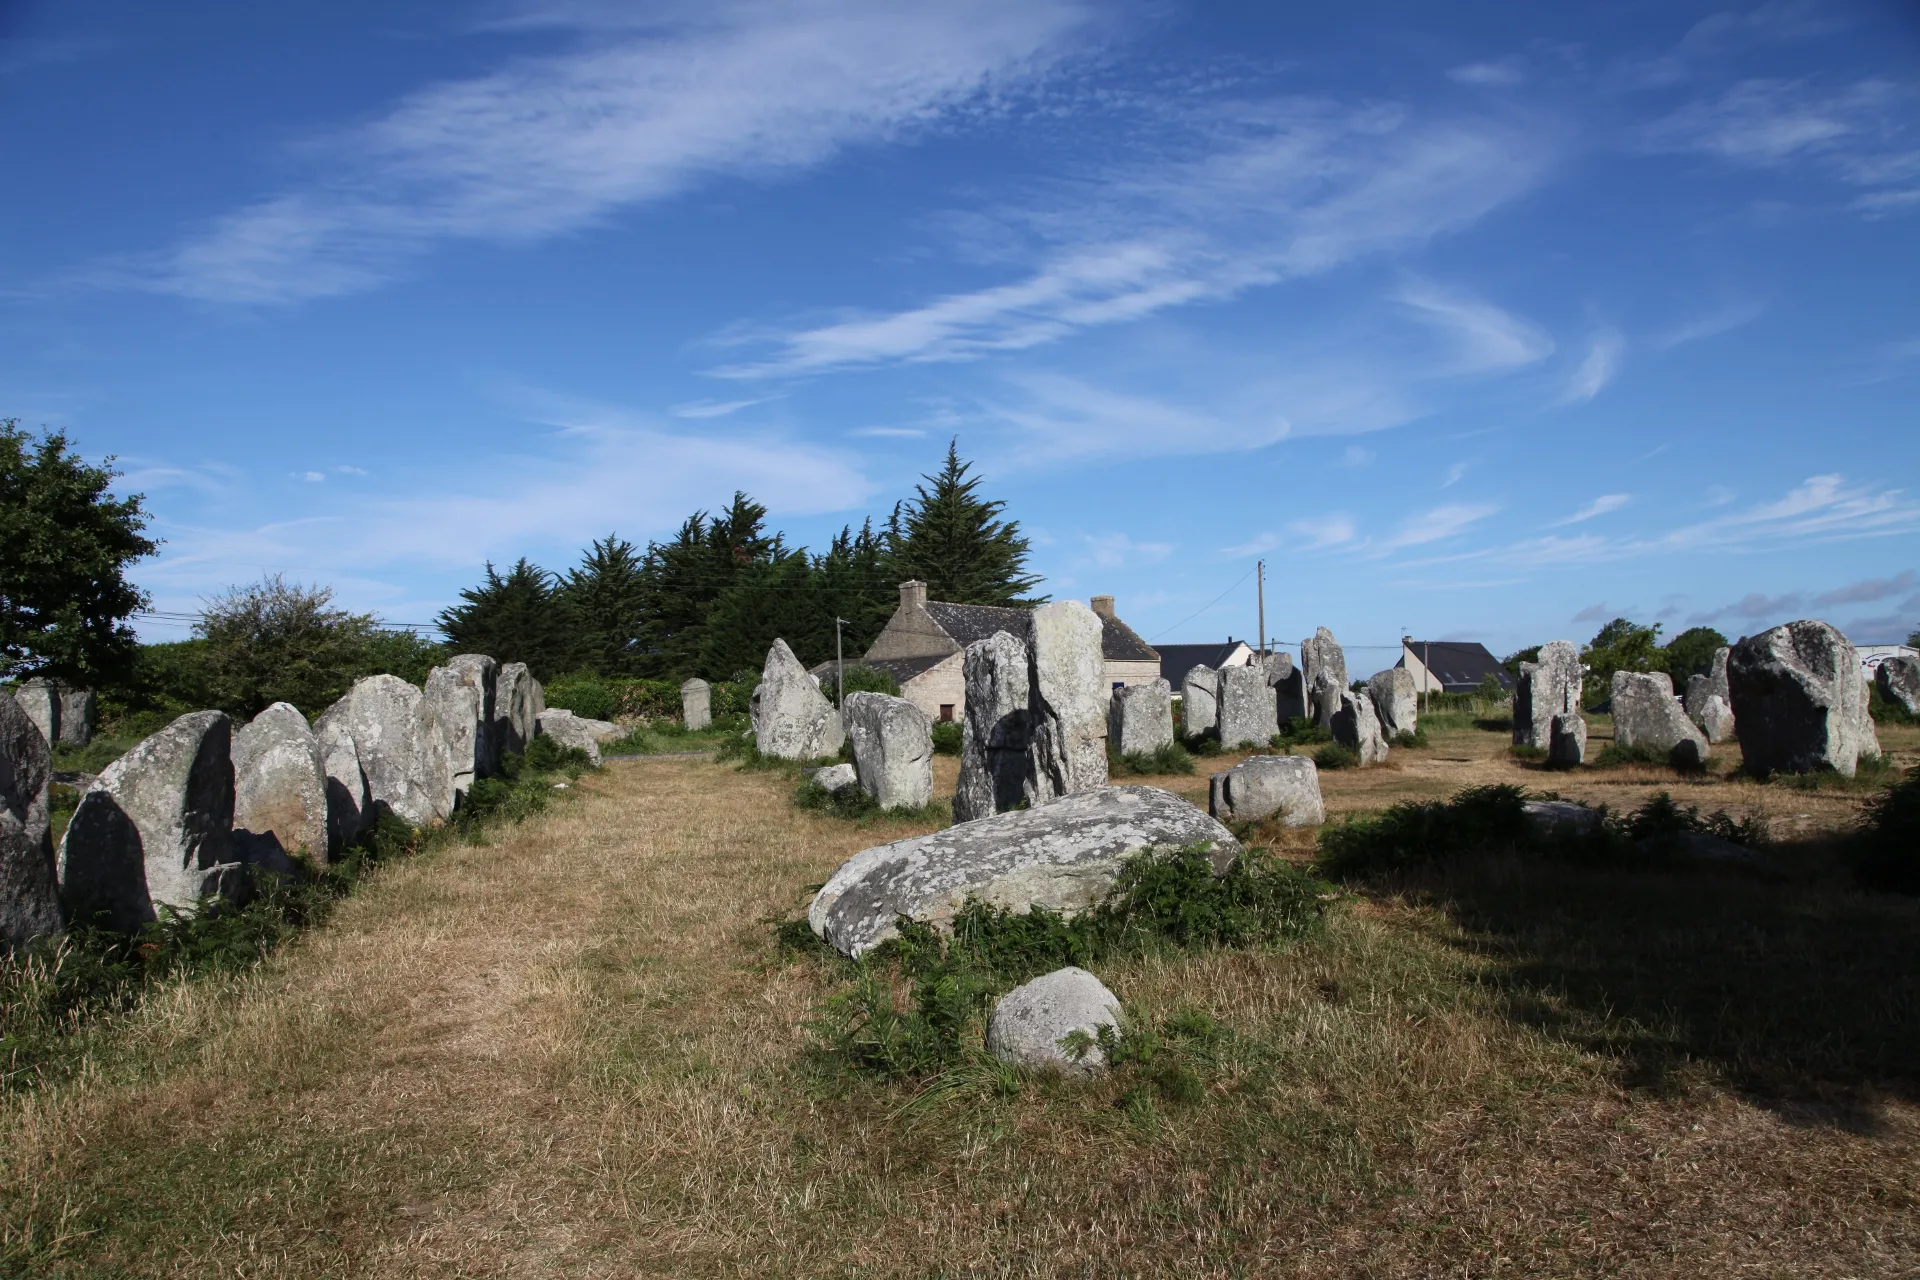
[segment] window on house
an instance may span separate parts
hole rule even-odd
[[[1112,684],[1112,690],[1119,690],[1125,687],[1125,681],[1114,681]]]
[[[941,704],[939,710],[939,718],[941,722],[951,722],[954,717],[954,704]]]

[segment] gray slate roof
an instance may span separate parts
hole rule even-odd
[[[889,672],[902,689],[913,679],[954,655],[949,654],[891,659],[847,659],[846,666],[849,671],[857,667],[869,667]],[[810,669],[810,673],[820,678],[831,696],[832,683],[836,673],[836,663],[830,659]]]
[[[1027,633],[1029,608],[1007,607],[927,601],[924,607],[927,613],[944,632],[963,648],[970,644],[1004,630],[1017,637],[1024,637]]]
[[[1512,678],[1494,655],[1479,642],[1433,642],[1413,640],[1406,646],[1424,663],[1446,692],[1468,692],[1477,687],[1488,674],[1495,675],[1503,687],[1510,690],[1513,686]],[[1405,665],[1404,650],[1402,658],[1396,665]]]
[[[1103,657],[1109,661],[1156,662],[1160,661],[1160,654],[1126,624],[1116,618],[1103,618]]]
[[[1215,669],[1243,642],[1230,639],[1221,643],[1164,645],[1157,646],[1160,662],[1160,674],[1176,692],[1180,689],[1188,672],[1195,666],[1204,665]]]

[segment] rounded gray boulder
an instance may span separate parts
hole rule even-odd
[[[1078,1055],[1065,1044],[1077,1031],[1092,1039],[1103,1028],[1119,1029],[1122,1003],[1093,973],[1072,966],[1053,971],[1009,991],[997,1002],[989,1022],[986,1039],[987,1051],[1000,1061],[1031,1069],[1075,1075],[1089,1074],[1105,1069],[1105,1055],[1097,1043],[1087,1044]]]

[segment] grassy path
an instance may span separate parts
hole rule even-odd
[[[981,1090],[911,1110],[912,1090],[848,1078],[809,1055],[805,1021],[833,974],[774,955],[763,918],[789,915],[845,855],[905,830],[855,827],[793,810],[783,779],[661,758],[620,763],[582,782],[577,800],[494,841],[387,868],[321,929],[246,979],[179,986],[99,1035],[71,1085],[6,1100],[0,1116],[0,1275],[28,1277],[417,1277],[1102,1275],[1896,1275],[1920,1271],[1920,1098],[1861,1043],[1797,1057],[1794,1002],[1834,1004],[1831,991],[1789,992],[1777,1017],[1736,982],[1699,1007],[1635,1001],[1617,963],[1659,966],[1661,954],[1599,955],[1625,918],[1658,935],[1665,913],[1693,918],[1763,975],[1788,937],[1854,938],[1882,1032],[1907,1045],[1920,1024],[1910,961],[1920,924],[1910,906],[1818,892],[1784,904],[1776,890],[1727,882],[1580,878],[1544,888],[1513,867],[1447,890],[1476,911],[1443,913],[1418,894],[1360,902],[1294,951],[1155,957],[1103,974],[1143,1017],[1198,1005],[1230,1028],[1201,1104],[1143,1112],[1116,1106],[1118,1086],[1029,1085],[1013,1098]],[[1387,783],[1385,771],[1327,781],[1334,807],[1373,807]],[[1742,1064],[1799,1064],[1790,1101],[1756,1092]],[[1498,926],[1516,884],[1527,889],[1531,933]],[[1404,787],[1424,791],[1428,766],[1408,767]]]

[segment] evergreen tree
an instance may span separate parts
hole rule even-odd
[[[648,598],[644,559],[631,544],[611,534],[592,543],[580,566],[568,574],[563,590],[567,609],[577,628],[578,660],[600,676],[630,676],[639,673]]]
[[[732,669],[707,668],[702,663],[714,606],[746,570],[768,564],[784,552],[779,538],[764,533],[765,508],[738,491],[727,509],[715,517],[698,511],[685,522],[671,542],[650,544],[643,572],[646,625],[641,666],[646,674],[677,679],[698,675],[724,679]]]
[[[899,581],[915,577],[927,583],[930,599],[962,603],[1001,605],[1027,602],[1022,597],[1042,580],[1024,570],[1030,547],[1016,522],[1000,520],[1005,504],[979,497],[980,478],[968,476],[972,466],[960,460],[953,440],[940,474],[922,477],[927,483],[916,487],[916,498],[895,509],[887,530],[891,565]]]
[[[491,562],[486,563],[486,582],[459,594],[466,603],[444,610],[437,619],[454,652],[485,653],[502,663],[524,661],[542,682],[572,668],[578,658],[574,641],[575,629],[565,597],[553,575],[521,558],[504,577]]]
[[[698,669],[721,677],[741,669],[759,670],[775,638],[785,639],[802,663],[810,666],[832,655],[832,628],[818,602],[810,563],[804,551],[790,552],[777,548],[769,558],[745,566],[715,602],[704,627]]]
[[[869,519],[856,534],[848,525],[834,539],[827,552],[813,560],[814,593],[828,647],[826,655],[831,657],[835,617],[846,620],[841,636],[845,653],[853,658],[863,654],[887,623],[898,602],[897,583],[888,560],[884,536],[875,532]]]

